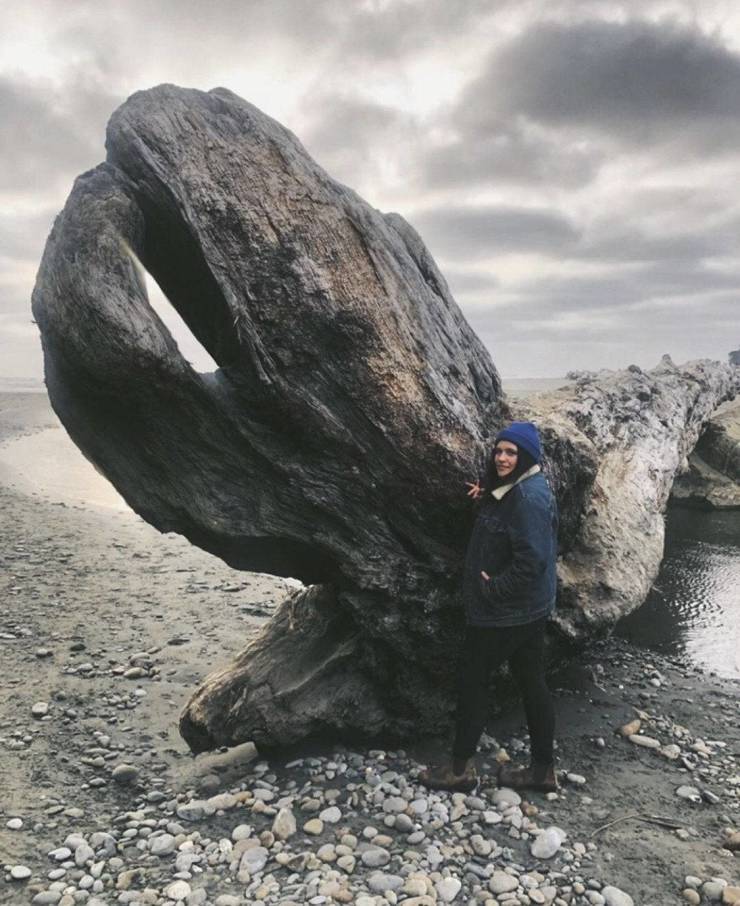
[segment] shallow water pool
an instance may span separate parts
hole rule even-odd
[[[711,670],[724,677],[740,679],[740,510],[718,511],[702,511],[674,508],[669,510],[666,525],[666,551],[658,578],[644,605],[618,624],[616,634],[636,644],[684,659],[687,663]]]

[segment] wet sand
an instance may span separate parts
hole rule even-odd
[[[28,866],[33,875],[28,883],[0,879],[0,903],[25,903],[49,885],[50,853],[72,831],[109,830],[117,816],[144,805],[153,790],[185,801],[203,787],[215,792],[251,784],[258,755],[251,745],[192,758],[177,731],[178,713],[200,679],[244,647],[288,590],[282,579],[234,571],[178,536],[162,535],[124,508],[63,433],[42,395],[0,395],[0,587],[0,748],[4,773],[0,801],[0,864]],[[595,843],[580,874],[623,889],[641,906],[681,903],[685,875],[740,881],[740,860],[722,848],[723,828],[740,825],[740,685],[616,642],[597,645],[554,676],[559,722],[559,769],[585,779],[565,783],[560,797],[552,801],[533,795],[542,820],[565,829],[571,842]],[[522,714],[513,701],[488,726],[497,743],[478,760],[486,779],[492,775],[499,746],[515,756],[523,740]],[[400,752],[384,752],[385,765],[413,779],[418,764],[440,756],[444,740],[423,740]],[[614,734],[615,729],[636,716],[636,708],[646,713],[641,733],[678,746],[689,761],[670,759]],[[348,750],[317,744],[269,760],[276,785],[305,781],[304,768],[285,765],[309,752],[327,760]],[[203,837],[227,833],[239,823],[264,820],[251,805],[246,813],[217,815],[197,825]],[[508,826],[485,830],[503,846],[514,847],[514,863],[530,857],[524,841],[507,836]],[[138,780],[130,787],[113,782],[111,768],[121,763],[134,765]],[[676,790],[687,783],[711,794],[695,805],[677,797]],[[371,818],[359,810],[346,818],[358,834]],[[670,817],[677,829],[637,820],[634,815]],[[350,890],[367,891],[360,871],[348,880]],[[332,777],[327,785],[345,793],[348,781]],[[31,710],[37,702],[47,705],[47,715],[35,718]],[[455,902],[469,902],[468,881]],[[19,831],[5,827],[12,818],[23,819]],[[490,779],[484,780],[481,796],[491,796]],[[555,858],[546,869],[569,869]],[[371,751],[353,749],[361,763]],[[590,902],[573,892],[569,903]],[[706,752],[691,749],[703,739]]]

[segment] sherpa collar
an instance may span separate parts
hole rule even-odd
[[[492,491],[491,493],[494,498],[499,501],[517,484],[534,475],[541,471],[539,464],[536,464],[525,472],[514,482],[500,486]]]

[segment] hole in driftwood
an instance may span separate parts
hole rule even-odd
[[[165,326],[176,343],[182,356],[198,372],[212,372],[217,370],[218,366],[209,353],[195,336],[175,308],[170,302],[152,276],[144,270],[145,281],[149,303]]]

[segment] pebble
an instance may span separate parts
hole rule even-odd
[[[685,888],[682,892],[683,898],[692,906],[698,906],[701,902],[701,897],[699,893],[695,889],[691,888]]]
[[[191,894],[191,886],[185,880],[177,880],[167,886],[164,890],[165,896],[174,901],[183,900]]]
[[[404,883],[404,879],[397,875],[376,872],[368,877],[368,887],[374,892],[380,894],[384,894],[388,891],[395,891],[400,889]]]
[[[385,849],[381,847],[374,847],[363,852],[361,856],[361,861],[370,868],[377,868],[386,865],[390,860],[390,853]]]
[[[721,901],[723,889],[727,886],[727,882],[721,879],[712,879],[702,884],[701,891],[704,897],[711,902],[719,902]]]
[[[510,807],[521,805],[521,797],[516,791],[506,788],[502,788],[495,791],[491,798],[494,806],[498,809],[504,811]]]
[[[700,790],[694,787],[686,785],[676,788],[676,794],[679,798],[696,803],[701,803],[702,799]]]
[[[519,886],[519,882],[517,878],[501,870],[496,869],[489,881],[489,889],[495,895],[504,894],[516,890]]]
[[[72,853],[70,849],[66,847],[61,847],[52,851],[48,854],[50,858],[54,860],[59,862],[63,862],[68,860],[72,858]]]
[[[732,852],[740,852],[740,831],[735,831],[729,833],[723,843],[723,847]]]
[[[278,812],[272,826],[272,832],[277,839],[285,841],[294,835],[297,829],[296,819],[291,809],[283,807]]]
[[[32,876],[31,869],[23,865],[16,865],[11,867],[10,872],[11,878],[14,880],[24,880]]]
[[[176,845],[176,838],[170,834],[163,834],[163,835],[153,838],[151,843],[150,852],[154,855],[167,855],[175,851]]]
[[[565,833],[559,828],[553,826],[547,829],[537,836],[530,846],[530,852],[535,858],[548,860],[553,857],[559,850],[566,837]]]
[[[601,891],[606,906],[635,906],[632,897],[617,887],[609,886],[605,886]]]
[[[256,846],[246,850],[243,854],[241,859],[240,868],[245,868],[252,875],[260,873],[265,866],[269,858],[269,851],[264,847],[260,846]]]
[[[39,719],[47,715],[49,708],[49,703],[41,701],[33,704],[31,709],[32,717]]]
[[[315,836],[320,835],[323,831],[324,826],[322,820],[318,818],[310,819],[303,825],[303,831],[308,834]]]
[[[22,819],[18,818],[12,818],[6,822],[6,827],[11,830],[19,830],[23,827],[23,823]]]
[[[656,739],[648,736],[633,734],[628,737],[631,742],[639,746],[651,749],[659,749],[662,747],[662,743]]]
[[[731,906],[736,906],[736,904],[740,904],[740,887],[729,885],[723,889],[722,896],[722,903]]]
[[[319,819],[325,823],[330,824],[336,824],[341,820],[342,814],[339,808],[335,806],[332,806],[320,812]]]
[[[445,903],[450,903],[457,897],[462,887],[461,883],[457,878],[451,877],[437,882],[435,886],[438,898]]]
[[[112,772],[111,776],[114,782],[120,785],[128,785],[133,783],[139,776],[139,770],[134,766],[126,763],[122,763],[115,766]]]

